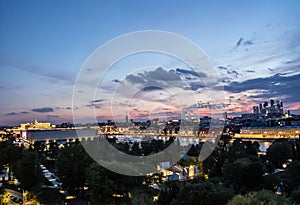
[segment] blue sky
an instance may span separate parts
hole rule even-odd
[[[300,109],[299,98],[290,95],[289,90],[296,90],[300,87],[295,77],[300,71],[300,61],[299,57],[300,49],[300,27],[297,20],[300,19],[300,1],[205,1],[77,1],[27,1],[1,0],[0,5],[0,70],[1,74],[0,83],[0,124],[12,124],[27,121],[32,121],[36,118],[53,122],[58,122],[72,119],[70,108],[72,103],[72,94],[74,82],[81,67],[90,54],[98,47],[107,41],[125,33],[143,30],[161,30],[175,33],[190,39],[205,51],[215,64],[223,78],[228,98],[231,104],[228,108],[229,113],[241,113],[243,108],[250,112],[252,104],[270,97],[281,98],[287,102],[286,106],[298,114]],[[279,86],[277,92],[272,85],[266,88],[262,82],[273,83],[274,79]],[[258,79],[256,83],[262,84],[261,88],[249,86],[253,79]],[[233,91],[232,86],[238,83],[241,88],[238,93]],[[297,82],[289,85],[291,75]],[[123,76],[115,76],[115,78],[121,80]],[[239,102],[247,103],[246,107]],[[38,110],[38,108],[52,108]]]

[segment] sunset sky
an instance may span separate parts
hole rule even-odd
[[[94,109],[98,120],[112,119],[111,109],[114,117],[124,120],[127,114],[131,118],[147,119],[155,117],[176,116],[179,108],[176,98],[184,98],[186,91],[197,93],[195,102],[191,102],[187,107],[201,109],[200,116],[209,113],[209,109],[222,104],[231,117],[246,112],[252,112],[252,106],[270,99],[283,100],[285,109],[300,115],[300,1],[225,1],[135,1],[55,1],[51,0],[33,1],[1,0],[0,5],[0,99],[0,125],[17,124],[21,122],[32,122],[36,117],[41,121],[59,122],[72,121],[72,96],[77,75],[90,55],[100,46],[106,42],[126,33],[144,30],[159,30],[175,33],[192,41],[206,53],[214,64],[220,76],[220,82],[224,87],[226,99],[216,104],[207,101],[205,97],[205,89],[199,75],[195,74],[189,66],[172,57],[148,53],[130,56],[115,64],[102,80],[96,93],[95,98],[80,102],[74,109],[82,116],[82,122],[90,122],[94,117],[86,114],[88,110]],[[133,86],[138,91],[125,99],[117,96],[125,92],[124,85]]]

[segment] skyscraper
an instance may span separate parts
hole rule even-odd
[[[271,99],[270,100],[271,107],[273,107],[275,102],[273,101],[275,100]]]
[[[255,114],[259,114],[259,107],[257,106],[253,106],[253,113]]]
[[[263,107],[261,102],[259,105],[259,111],[262,115],[262,111]]]

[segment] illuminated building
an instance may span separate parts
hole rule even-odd
[[[33,124],[31,123],[25,123],[20,125],[21,130],[39,129],[50,129],[55,127],[54,125],[50,126],[52,125],[48,122],[38,122],[38,121],[36,118]]]
[[[300,131],[300,127],[268,127],[256,128],[252,128],[248,127],[250,128],[241,128],[240,132],[239,134],[235,134],[235,138],[240,138],[259,139],[281,139],[285,138],[292,139],[298,139],[299,137]]]
[[[260,102],[259,106],[253,106],[253,114],[259,114],[267,116],[268,115],[281,114],[282,116],[283,112],[283,102],[278,100],[276,102],[272,99],[270,99],[270,107],[269,104],[266,100],[263,104],[261,103]]]

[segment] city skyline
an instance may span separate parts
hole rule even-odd
[[[158,2],[108,3],[92,1],[88,3],[79,3],[45,1],[32,3],[17,1],[3,1],[0,5],[1,32],[0,37],[0,67],[1,71],[0,90],[1,101],[0,106],[0,125],[17,124],[24,122],[31,122],[36,118],[42,121],[59,122],[72,121],[72,93],[76,77],[85,61],[93,51],[104,43],[120,35],[141,30],[161,30],[175,33],[187,38],[197,44],[211,58],[219,73],[225,90],[226,102],[221,102],[230,116],[239,115],[244,112],[252,112],[253,105],[273,98],[284,101],[286,110],[291,110],[291,113],[300,114],[300,100],[298,95],[300,76],[299,40],[300,28],[298,21],[300,4],[296,1],[276,2],[271,1],[229,2],[222,6],[214,2]],[[166,75],[174,84],[183,78],[190,90],[200,93],[203,88],[190,68],[176,59],[164,56],[147,53],[140,56],[132,56],[117,64],[112,68],[123,72],[110,72],[98,92],[97,98],[82,102],[81,107],[74,109],[82,109],[82,122],[92,121],[90,116],[85,116],[84,109],[95,109],[100,120],[110,119],[110,104],[104,95],[123,82],[146,84],[140,83],[139,77],[149,80]],[[135,96],[134,109],[139,109],[140,115],[132,116],[136,118],[148,115],[151,99],[156,98],[156,107],[162,106],[163,110],[153,108],[151,117],[177,113],[179,107],[173,102],[167,103],[173,96],[169,93],[158,94],[162,92],[159,88],[151,87]],[[200,104],[204,113],[210,113],[203,108],[211,108],[204,99]],[[123,118],[129,113],[117,110]],[[130,73],[132,67],[140,70]],[[151,70],[139,69],[146,66]],[[145,108],[146,113],[140,107]]]

